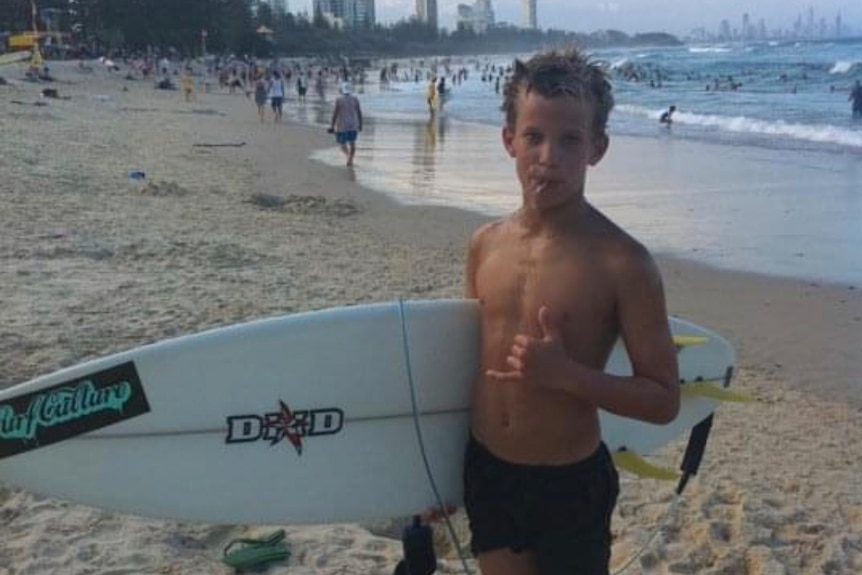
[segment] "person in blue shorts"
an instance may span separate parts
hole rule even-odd
[[[335,133],[336,140],[347,159],[347,166],[353,166],[355,151],[355,144],[363,122],[361,107],[358,99],[352,92],[352,85],[348,82],[344,82],[341,87],[341,94],[336,101],[331,121],[330,133]]]

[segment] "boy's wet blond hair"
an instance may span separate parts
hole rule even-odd
[[[614,105],[611,85],[603,68],[581,51],[574,47],[561,51],[550,51],[539,53],[525,62],[515,59],[512,77],[507,80],[504,91],[504,99],[501,109],[505,114],[507,127],[514,129],[517,119],[517,108],[519,97],[534,92],[546,98],[571,97],[591,104],[593,115],[593,136],[605,135],[609,114]]]

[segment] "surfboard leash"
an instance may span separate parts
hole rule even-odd
[[[625,564],[613,572],[613,575],[620,575],[630,568],[651,546],[653,541],[658,534],[666,529],[675,509],[683,499],[681,492],[675,492],[674,497],[669,506],[661,523],[656,527],[653,530],[638,552],[633,555]]]
[[[408,333],[406,322],[406,317],[403,298],[398,298],[398,307],[406,372],[410,392],[413,420],[420,452],[425,470],[437,504],[442,511],[446,508],[439,491],[430,466],[420,425],[414,377],[413,376]],[[444,518],[449,535],[456,549],[466,575],[473,575],[468,565],[467,560],[449,515],[444,513]]]
[[[639,559],[650,546],[657,535],[666,528],[672,514],[683,498],[682,494],[691,477],[697,474],[704,455],[715,415],[711,414],[696,425],[691,431],[682,462],[680,467],[682,474],[674,491],[674,498],[670,504],[661,523],[654,529],[640,550],[621,567],[615,571],[613,575],[620,575]],[[724,378],[723,387],[728,388],[733,377],[734,371],[732,366],[727,368]]]

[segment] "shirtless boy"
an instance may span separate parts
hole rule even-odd
[[[607,119],[613,104],[610,84],[602,70],[577,51],[541,53],[525,63],[517,61],[505,89],[503,145],[515,162],[522,191],[522,207],[505,219],[484,225],[471,238],[466,269],[466,297],[480,299],[482,313],[482,375],[475,385],[472,409],[472,435],[465,456],[465,500],[472,533],[472,547],[484,575],[591,575],[608,573],[611,540],[610,519],[618,493],[618,476],[599,432],[598,409],[658,424],[674,420],[679,408],[678,375],[659,270],[646,249],[591,205],[584,196],[586,170],[600,161],[608,148]],[[635,374],[626,378],[604,374],[603,368],[618,336],[624,338]]]

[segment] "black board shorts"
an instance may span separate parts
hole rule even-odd
[[[517,553],[528,551],[534,554],[540,575],[606,575],[609,571],[611,540],[610,521],[619,492],[619,480],[617,472],[606,446],[602,443],[591,457],[571,464],[548,466],[520,465],[501,460],[471,436],[466,449],[464,471],[465,505],[472,534],[471,550],[476,557],[484,552],[507,548]]]

